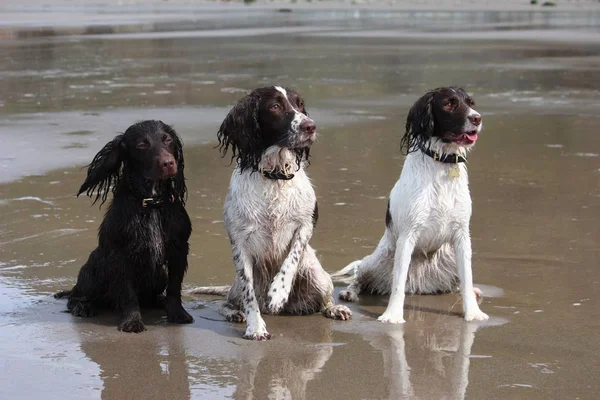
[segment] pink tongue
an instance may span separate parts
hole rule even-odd
[[[465,134],[468,139],[473,142],[477,140],[478,136],[478,134],[476,133],[467,133]]]

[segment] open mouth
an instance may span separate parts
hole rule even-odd
[[[456,143],[462,145],[470,145],[475,143],[478,138],[478,134],[477,130],[472,130],[474,131],[464,132],[459,135],[454,137],[453,140]]]

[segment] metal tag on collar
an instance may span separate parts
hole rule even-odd
[[[455,164],[449,168],[449,177],[453,178],[455,179],[460,177],[460,168],[458,162],[459,158],[458,154],[455,154]]]
[[[153,202],[155,200],[152,198],[145,198],[143,199],[142,200],[142,207],[145,208],[149,205],[148,204]]]

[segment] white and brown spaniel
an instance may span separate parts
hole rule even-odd
[[[225,118],[218,132],[220,148],[224,156],[230,147],[237,166],[233,172],[224,206],[224,221],[232,246],[233,260],[237,273],[233,286],[195,288],[191,294],[227,294],[227,300],[220,312],[230,321],[247,323],[244,339],[267,340],[271,337],[260,314],[307,314],[319,312],[330,318],[348,320],[352,313],[346,306],[333,304],[333,284],[330,276],[323,269],[312,247],[308,244],[319,215],[315,192],[305,171],[311,146],[316,138],[316,125],[307,113],[302,99],[297,92],[277,86],[257,88],[239,101]]]
[[[407,155],[400,177],[390,194],[386,216],[386,230],[375,251],[361,260],[354,262],[332,276],[352,275],[349,288],[339,294],[342,300],[356,301],[360,292],[384,295],[391,295],[387,309],[378,319],[388,323],[404,323],[403,309],[406,294],[431,294],[455,291],[460,284],[465,320],[485,320],[489,317],[480,310],[477,299],[482,293],[473,286],[471,258],[472,253],[469,226],[472,208],[467,176],[466,155],[475,143],[482,128],[482,120],[480,114],[474,110],[474,101],[463,89],[452,87],[443,87],[428,92],[413,105],[408,114],[405,133],[401,141],[402,149]]]

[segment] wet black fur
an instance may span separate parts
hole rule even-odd
[[[184,206],[186,191],[184,176],[184,161],[181,140],[173,129],[160,121],[145,121],[133,125],[106,145],[94,158],[89,167],[86,180],[78,191],[78,195],[85,192],[97,202],[100,198],[105,203],[112,183],[114,196],[101,224],[98,235],[99,243],[79,272],[77,282],[72,290],[59,293],[54,297],[69,297],[67,308],[73,315],[85,317],[95,315],[97,308],[106,306],[118,308],[123,315],[118,329],[129,332],[139,332],[145,330],[140,313],[140,305],[155,306],[166,306],[168,322],[190,323],[194,320],[183,308],[181,302],[181,284],[187,268],[188,240],[191,233],[191,223]],[[174,177],[168,178],[159,177],[149,166],[158,165],[163,159],[157,158],[159,154],[165,154],[178,166]],[[142,199],[153,196],[154,185],[154,197],[166,200],[160,207],[142,207]],[[144,149],[138,147],[142,141],[149,147]]]
[[[433,137],[440,136],[442,140],[447,141],[444,135],[448,132],[457,134],[461,133],[457,131],[464,122],[464,113],[460,112],[465,108],[467,102],[473,102],[468,95],[462,88],[454,87],[439,87],[428,92],[415,102],[411,108],[406,119],[405,132],[401,140],[401,150],[404,155],[418,150],[426,145],[429,140]],[[459,98],[459,108],[454,116],[448,114],[441,108],[441,104],[444,98],[453,96]],[[453,89],[454,93],[450,93]]]
[[[263,152],[271,146],[276,144],[289,148],[295,152],[298,169],[303,161],[308,161],[310,156],[310,147],[295,148],[286,133],[294,114],[284,116],[278,121],[273,121],[273,117],[265,110],[267,101],[279,93],[273,86],[256,89],[242,98],[229,112],[220,127],[218,133],[219,149],[224,157],[231,147],[232,161],[235,159],[241,172],[247,169],[257,171]],[[295,98],[298,102],[297,106],[301,112],[308,116],[302,100],[296,91],[285,87],[289,98]]]

